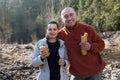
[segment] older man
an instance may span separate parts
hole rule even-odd
[[[64,26],[59,32],[59,39],[60,37],[63,41],[64,40],[68,50],[68,56],[70,61],[70,65],[69,72],[72,74],[71,79],[72,80],[101,80],[101,74],[106,65],[105,61],[104,61],[100,55],[100,52],[104,49],[105,45],[103,40],[102,39],[98,34],[90,25],[79,23],[77,20],[77,15],[74,9],[70,7],[65,7],[61,12],[61,17],[63,24],[64,22]],[[83,33],[87,33],[88,35],[87,40],[86,42],[82,42],[81,39],[81,37],[85,34]],[[87,52],[84,56],[82,53],[82,52],[83,50]]]

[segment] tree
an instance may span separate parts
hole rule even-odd
[[[9,33],[11,33],[11,29],[9,25],[10,25],[10,14],[8,13],[9,9],[7,8],[8,2],[5,0],[1,1],[0,2],[0,12],[1,10],[0,15],[0,34],[1,32],[0,36],[1,38],[0,43],[6,43],[8,38],[8,36],[9,38],[11,34]]]
[[[70,4],[71,0],[40,0],[0,0],[0,4],[4,4],[3,3],[6,5],[0,5],[1,12],[0,13],[1,17],[5,19],[0,19],[1,23],[6,22],[5,25],[8,24],[9,24],[9,28],[7,27],[5,28],[9,30],[10,27],[11,29],[11,31],[9,36],[10,37],[9,40],[11,42],[26,43],[31,42],[31,39],[34,39],[33,36],[34,35],[36,34],[36,36],[38,39],[43,38],[45,34],[45,30],[44,29],[47,23],[51,20],[55,20],[59,22],[60,20],[60,12],[63,7],[68,6]],[[1,24],[0,30],[2,34],[3,37],[5,33],[5,29],[2,28],[3,24]],[[4,13],[8,13],[9,14],[4,14]],[[7,21],[4,20],[6,19]],[[8,17],[5,17],[6,16]]]
[[[77,9],[79,15],[78,18],[79,21],[85,23],[89,24],[94,26],[97,31],[100,32],[114,30],[120,30],[119,26],[120,24],[120,0],[98,0],[100,1],[96,0],[85,0],[87,1],[81,0],[74,0],[78,2],[76,3],[77,2],[72,3],[72,6],[76,8],[74,9]]]

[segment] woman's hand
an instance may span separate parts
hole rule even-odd
[[[44,66],[42,63],[40,66],[39,64],[39,69],[43,69],[43,65]]]
[[[46,58],[48,54],[47,53],[47,52],[43,50],[42,52],[41,50],[41,58],[44,59]]]
[[[44,59],[50,55],[50,53],[47,47],[45,46],[40,46],[41,56],[42,59]]]
[[[65,64],[65,60],[62,58],[59,59],[59,64],[60,66],[64,66]]]

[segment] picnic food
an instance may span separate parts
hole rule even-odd
[[[44,46],[40,46],[40,50],[46,52],[47,53],[46,57],[47,57],[51,54],[50,53],[47,47]]]
[[[85,32],[83,36],[81,36],[81,42],[87,42],[88,33]],[[82,50],[82,55],[87,55],[87,51],[86,50]]]

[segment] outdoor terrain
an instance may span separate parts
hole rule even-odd
[[[39,72],[38,68],[35,68],[31,66],[31,60],[34,47],[34,44],[30,43],[31,44],[0,44],[0,80],[37,80],[35,79],[36,77],[38,72]],[[106,44],[106,48],[105,49],[102,53],[103,58],[105,59],[108,64],[107,65],[103,72],[103,79],[106,80],[120,80],[120,44],[119,46],[120,42],[120,37],[118,33],[118,35],[115,39],[114,37],[116,36],[109,37],[111,38],[104,39]]]

